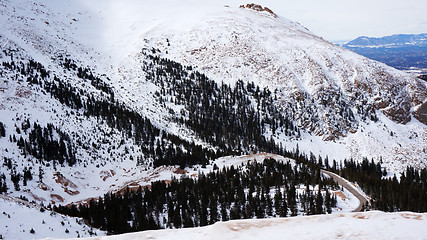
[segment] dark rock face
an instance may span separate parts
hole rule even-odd
[[[416,111],[415,110],[413,114],[415,118],[424,124],[427,125],[427,102],[424,102]]]

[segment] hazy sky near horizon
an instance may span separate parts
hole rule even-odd
[[[270,8],[279,15],[298,22],[316,34],[330,41],[347,40],[351,40],[360,36],[378,37],[395,34],[404,33],[408,34],[427,33],[427,0],[361,0],[357,1],[329,0],[303,0],[299,1],[289,0],[256,0],[251,1],[233,0],[239,4],[243,4],[253,2]]]

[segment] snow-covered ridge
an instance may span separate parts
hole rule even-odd
[[[427,239],[427,235],[425,231],[425,227],[427,219],[427,214],[414,213],[410,212],[390,213],[386,213],[378,211],[370,211],[372,212],[350,213],[340,213],[328,215],[304,216],[274,219],[246,220],[236,220],[225,222],[220,222],[206,227],[171,230],[163,230],[149,231],[112,236],[92,238],[85,238],[88,239],[110,240],[133,239],[184,239],[188,240],[197,239],[275,239],[374,239],[382,240],[395,239]]]

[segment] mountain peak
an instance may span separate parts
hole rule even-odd
[[[253,10],[262,12],[265,11],[269,13],[276,18],[277,18],[277,14],[275,14],[272,10],[267,7],[263,7],[260,5],[252,3],[244,5],[240,5],[240,8],[244,8],[251,9]]]

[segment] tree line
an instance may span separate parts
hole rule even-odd
[[[37,159],[37,160],[42,161],[57,163],[62,165],[66,163],[70,166],[74,165],[76,161],[75,151],[72,146],[74,146],[68,134],[64,133],[59,129],[54,127],[53,124],[49,124],[45,127],[42,127],[34,121],[32,129],[28,119],[23,121],[21,126],[23,131],[27,132],[30,127],[31,129],[28,134],[28,139],[24,139],[22,135],[17,140],[14,134],[9,140],[12,142],[16,142],[17,146],[22,150],[22,153],[25,157],[28,153]],[[16,126],[17,133],[20,134],[21,130]]]
[[[427,212],[427,169],[423,169],[419,170],[412,167],[408,166],[406,170],[401,173],[399,178],[395,175],[392,177],[385,177],[387,174],[386,170],[381,167],[381,163],[380,161],[376,163],[373,160],[369,161],[365,157],[364,161],[358,162],[351,159],[343,161],[343,167],[334,171],[343,177],[351,181],[357,182],[365,192],[367,194],[372,198],[372,204],[371,208],[388,212],[403,211]]]
[[[146,73],[146,78],[155,84],[161,89],[154,94],[161,105],[166,102],[185,107],[179,112],[174,114],[176,122],[183,124],[194,131],[201,139],[221,149],[231,149],[241,153],[255,151],[266,151],[271,152],[276,149],[275,143],[264,135],[281,132],[289,136],[295,136],[300,135],[300,131],[294,123],[287,117],[288,112],[278,108],[274,102],[277,97],[267,88],[261,89],[252,82],[246,84],[241,80],[237,81],[234,87],[224,83],[218,84],[201,73],[171,60],[149,54],[150,63],[145,64],[143,68]]]
[[[84,218],[93,226],[107,231],[114,234],[135,231],[164,228],[177,228],[203,226],[220,221],[225,221],[233,219],[244,219],[295,216],[299,214],[311,215],[315,214],[330,213],[337,202],[335,196],[330,194],[329,190],[339,188],[331,178],[322,175],[319,168],[312,169],[303,164],[297,164],[293,165],[289,162],[279,162],[273,159],[266,159],[262,162],[250,161],[238,166],[224,167],[220,170],[215,166],[213,171],[206,173],[199,172],[196,178],[185,175],[178,179],[174,177],[168,184],[164,181],[157,181],[135,191],[128,190],[123,193],[108,193],[98,199],[91,199],[88,204],[84,204],[68,206],[54,206],[55,211],[65,214]],[[306,191],[296,191],[300,186],[305,186]]]

